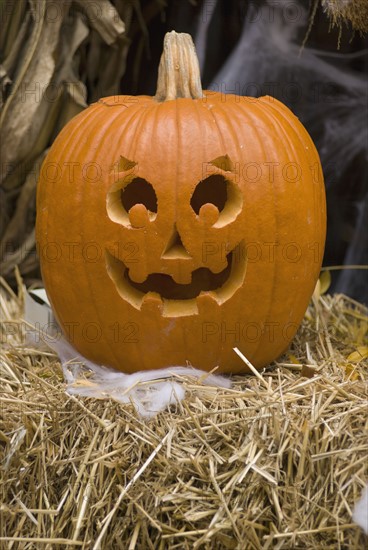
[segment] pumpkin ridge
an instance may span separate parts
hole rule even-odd
[[[176,157],[177,159],[175,171],[175,197],[174,202],[175,208],[174,215],[176,221],[178,218],[177,204],[178,200],[178,191],[176,183],[179,178],[179,164],[181,156],[181,133],[179,130],[176,135],[177,136],[176,143]],[[175,104],[175,115],[176,127],[179,128],[180,126],[179,112],[179,108],[180,102],[176,101]],[[186,341],[185,344],[186,346]]]
[[[116,133],[115,146],[111,153],[113,160],[112,166],[108,167],[110,171],[114,169],[114,164],[120,157],[122,155],[131,160],[133,159],[133,155],[132,150],[137,126],[140,120],[141,110],[135,105],[135,110],[132,105],[130,112],[124,111],[116,114],[118,115],[109,121],[108,126],[110,131],[115,131],[114,125],[116,128],[116,132],[120,131],[120,133]],[[128,147],[125,141],[125,133],[127,127],[131,128],[132,120],[135,124],[133,130],[133,136],[128,145]],[[121,151],[121,142],[124,142],[124,152]],[[101,112],[101,120],[103,120],[105,115]],[[109,191],[108,187],[105,191]]]
[[[179,167],[179,159],[181,159],[181,133],[179,130],[176,134],[176,157],[177,159],[175,171],[175,198],[174,202],[175,206],[175,219],[177,220],[178,215],[177,208],[177,201],[178,193],[177,184],[179,173],[180,168]],[[184,329],[181,334],[181,341],[177,344],[183,346],[183,349],[188,350],[188,342],[187,333]],[[179,105],[182,103],[176,100],[175,105],[175,113],[176,127],[180,128],[179,115]]]
[[[238,134],[233,128],[232,119],[222,108],[220,103],[215,103],[213,108],[209,108],[206,104],[204,107],[204,112],[210,115],[215,124],[218,136],[222,154],[228,156],[229,150],[227,146],[226,140],[224,136],[220,125],[218,121],[217,115],[221,114],[221,118],[226,120],[226,129],[231,128],[232,138],[232,142],[235,146],[237,150],[237,156],[239,159],[239,153],[241,156],[241,150],[239,141]],[[226,171],[221,168],[220,169],[226,180]],[[230,224],[236,221],[238,213],[233,220],[231,220]],[[236,167],[229,171],[235,174],[236,170]],[[197,109],[198,109],[198,103],[199,102],[195,101]],[[238,186],[239,190],[240,188],[239,184]],[[216,223],[214,227],[216,227]]]
[[[310,163],[316,160],[320,161],[319,156],[312,140],[302,124],[294,114],[292,119],[290,120],[286,116],[287,112],[285,107],[281,102],[277,102],[274,106],[267,102],[263,103],[270,109],[275,111],[280,116],[281,120],[293,130],[294,135],[297,139],[310,167]],[[314,225],[315,239],[320,240],[317,236],[321,231],[326,229],[322,225],[320,216],[315,216]],[[305,147],[304,143],[305,139],[308,139],[309,143],[308,147],[311,147],[311,151]],[[295,147],[292,143],[292,147],[295,152]],[[315,186],[314,181],[311,185]],[[310,193],[314,192],[314,188]],[[292,111],[288,110],[289,111],[293,114]],[[303,134],[303,140],[301,139]]]
[[[97,146],[91,159],[92,163],[97,158],[104,144],[104,140],[98,137],[120,117],[122,113],[116,112],[113,117],[107,119],[103,125],[104,117],[101,104],[96,104],[96,108],[93,109],[92,114],[88,117],[88,121],[84,131],[84,135],[93,136],[93,142],[89,145],[94,145],[97,141]],[[77,198],[76,208],[80,213],[78,226],[81,237],[81,243],[85,242],[84,233],[83,229],[85,225],[86,213],[84,206],[85,202],[88,198],[86,185],[80,185],[80,193],[75,195]],[[87,282],[90,299],[90,307],[93,311],[101,327],[103,326],[102,318],[99,313],[98,300],[96,300],[96,293],[93,285],[90,279],[91,276],[88,269],[88,262],[82,261],[83,266],[84,278]],[[66,146],[71,146],[69,141],[73,141],[73,155],[76,159],[85,146],[84,140],[80,140],[77,144],[71,139],[66,142]],[[114,358],[119,361],[113,346],[109,346],[103,333],[101,342],[108,350],[108,354],[112,354]],[[78,297],[79,288],[75,288],[75,294],[74,298],[78,303],[79,295]],[[100,131],[97,135],[94,131],[96,128]],[[104,170],[102,177],[105,176]],[[85,157],[87,163],[88,161]]]
[[[226,142],[216,116],[220,111],[221,115],[221,118],[226,120],[226,127],[231,129],[231,135],[233,142],[237,144],[237,149],[240,150],[240,145],[238,141],[238,133],[234,130],[232,120],[225,108],[223,110],[221,102],[216,102],[213,108],[208,107],[208,111],[212,113],[218,129],[224,149],[227,155],[226,146]]]
[[[69,144],[69,140],[80,130],[81,126],[90,120],[98,112],[98,108],[97,104],[92,104],[83,110],[70,120],[68,124],[64,126],[56,137],[50,149],[51,150],[56,146],[60,140],[65,141],[68,146]],[[71,133],[69,124],[74,125]],[[63,136],[68,136],[68,139],[67,139]]]
[[[217,106],[217,102],[215,107],[210,107],[207,102],[202,102],[203,107],[206,112],[210,114],[216,126],[218,135],[219,135],[221,143],[221,146],[226,155],[226,147],[225,140],[223,136],[216,117],[215,113]]]
[[[135,156],[132,151],[137,130],[137,126],[139,123],[141,114],[140,109],[131,109],[130,113],[125,111],[112,119],[108,125],[110,132],[116,132],[116,138],[114,142],[115,146],[110,155],[113,160],[112,165],[107,168],[110,172],[114,170],[114,165],[122,154],[127,158],[132,160],[133,156]],[[127,145],[126,132],[127,127],[134,133]],[[106,198],[110,188],[110,187],[106,187]],[[122,152],[122,143],[124,143],[124,149]],[[140,165],[137,162],[135,166]],[[103,115],[101,117],[103,120]]]
[[[140,138],[140,132],[141,128],[147,129],[148,125],[147,124],[147,119],[149,119],[149,126],[153,129],[154,125],[151,120],[152,116],[152,109],[154,113],[154,109],[149,108],[142,113],[137,124],[135,131],[134,137],[132,141],[132,147],[135,143],[136,147],[134,153],[134,157],[136,156],[137,146],[139,142]],[[148,271],[147,267],[148,263],[148,255],[146,252],[144,255],[145,269],[146,273]],[[159,205],[157,211],[159,216]],[[147,245],[145,242],[146,247],[147,249]]]
[[[264,158],[268,160],[264,139],[260,134],[258,125],[254,121],[261,119],[263,124],[267,127],[270,120],[270,117],[260,108],[258,100],[251,103],[251,112],[250,117],[254,131],[258,139],[258,144],[262,152]],[[268,272],[267,278],[270,278],[271,286],[268,296],[268,303],[265,309],[267,313],[265,313],[265,327],[272,317],[273,305],[273,301],[275,292],[277,276],[277,262],[272,262],[272,275]],[[278,221],[280,217],[279,210],[277,203],[276,196],[275,183],[272,181],[268,181],[267,193],[272,192],[272,200],[273,206],[272,210],[275,241],[277,242],[278,237],[279,225]],[[258,341],[257,346],[254,350],[254,355],[256,356],[267,338],[265,330]],[[242,105],[241,109],[249,115],[249,109],[246,108],[246,105]],[[274,136],[268,136],[274,146],[275,141]],[[271,150],[275,150],[273,146]]]
[[[294,115],[290,121],[286,116],[288,110],[293,114],[291,110],[287,109],[281,102],[277,102],[274,106],[267,103],[267,105],[276,111],[281,116],[284,121],[292,127],[303,151],[308,161],[309,167],[311,162],[315,163],[316,159],[320,163],[319,154],[310,136],[298,118]],[[319,241],[318,236],[322,231],[326,233],[325,223],[323,223],[320,217],[316,216],[314,227],[315,227],[315,239]],[[319,199],[324,205],[324,209],[326,208],[323,194],[319,193],[320,195]],[[303,141],[308,140],[308,147],[311,149],[306,149]],[[314,181],[313,183],[314,187],[316,185]],[[322,173],[321,171],[322,179],[323,177]],[[323,250],[321,252],[323,255]]]
[[[124,113],[138,104],[148,104],[152,103],[152,96],[141,94],[142,95],[133,96],[129,95],[123,96],[109,96],[103,97],[91,104],[89,107],[96,106],[100,109],[120,108],[124,107],[125,109]],[[119,98],[122,98],[122,101],[119,101]],[[111,99],[111,103],[107,102]]]
[[[102,115],[98,110],[91,124],[86,127],[86,135],[93,135],[93,143],[97,142],[97,146],[93,153],[92,162],[97,158],[99,158],[99,153],[103,147],[104,143],[98,136],[101,135],[106,128],[111,127],[112,122],[110,118],[107,119],[104,125],[101,124]],[[82,270],[84,274],[83,279],[87,282],[89,294],[90,307],[93,311],[96,319],[101,329],[103,326],[103,320],[99,310],[98,304],[99,300],[94,289],[93,281],[91,281],[92,273],[87,262],[82,260]],[[84,230],[87,210],[84,208],[84,204],[88,201],[87,185],[82,185],[80,195],[78,196],[77,209],[81,213],[79,217],[79,233],[81,237],[81,242],[87,242],[84,236],[85,234]],[[118,358],[114,350],[113,346],[109,346],[105,336],[104,331],[102,331],[102,340],[98,341],[101,346],[103,345],[106,350],[108,355],[112,354],[112,355],[118,362]],[[97,135],[92,131],[97,127],[101,134]],[[116,113],[116,115],[113,119],[113,121],[119,117],[119,113]],[[107,176],[103,170],[102,170],[102,178]],[[81,147],[86,146],[82,141]]]
[[[241,155],[241,150],[238,138],[238,134],[233,130],[233,126],[231,122],[231,117],[227,116],[227,113],[224,114],[224,110],[221,107],[221,103],[216,102],[212,108],[206,103],[203,105],[205,114],[209,114],[215,125],[221,146],[221,155],[229,156],[228,155],[229,152],[226,141],[221,128],[219,124],[217,116],[218,112],[216,111],[221,111],[221,117],[227,120],[226,124],[227,128],[231,128],[233,140],[233,142],[237,150],[237,157],[239,157],[239,152]],[[236,170],[236,167],[232,167],[229,171],[234,174]],[[220,167],[221,172],[226,172],[227,168],[224,169]],[[196,102],[197,110],[198,108],[198,102]]]
[[[272,316],[273,306],[273,299],[275,292],[277,277],[277,262],[274,260],[272,267],[271,287],[268,298],[267,314],[265,316],[265,327],[270,321],[273,322]],[[274,181],[268,181],[269,185],[268,189],[271,189],[273,200],[273,208],[274,230],[275,242],[278,242],[279,236],[279,224],[280,214],[277,202],[277,195]],[[274,119],[260,107],[258,102],[253,102],[252,106],[255,112],[254,115],[258,120],[260,117],[267,128],[270,122],[274,123]],[[258,137],[259,145],[266,159],[267,157],[265,146],[263,140],[260,135],[258,126],[254,125],[255,132]],[[267,337],[265,330],[259,340],[257,346],[254,350],[254,355],[257,355]],[[274,146],[275,141],[274,136],[272,134],[270,138]],[[245,110],[245,106],[241,107]]]
[[[147,103],[146,108],[137,108],[135,112],[132,112],[129,120],[124,120],[124,130],[117,142],[120,148],[120,141],[124,141],[123,136],[124,136],[125,128],[134,120],[135,124],[132,137],[127,151],[127,158],[134,160],[136,163],[138,145],[140,141],[140,133],[142,128],[147,128],[147,119],[151,118],[154,107],[154,103]],[[149,368],[149,364],[147,367],[147,361],[149,362],[150,358],[148,354],[139,354],[138,351],[139,360],[142,365],[142,370]],[[143,254],[143,260],[146,264],[145,268],[147,268],[147,255]],[[114,355],[119,362],[119,359],[114,351]],[[115,285],[114,287],[114,292],[118,293]],[[111,285],[113,284],[111,278],[109,277]],[[155,126],[152,122],[151,127]],[[137,164],[139,170],[139,161]]]
[[[222,132],[221,128],[218,122],[218,117],[219,115],[226,120],[227,124],[226,123],[227,128],[231,128],[231,133],[233,142],[237,152],[237,158],[241,158],[241,150],[238,133],[234,130],[232,117],[230,116],[222,106],[222,101],[218,102],[214,102],[214,108],[209,108],[208,106],[208,111],[210,111],[213,117],[220,136],[221,141],[224,148],[225,154],[228,154],[225,139]],[[243,311],[243,304],[241,300],[236,300],[235,302],[236,318],[240,318],[243,316],[238,313]],[[247,264],[245,269],[246,269],[244,278],[245,280],[247,276],[248,266]],[[241,241],[245,241],[244,235],[239,235]],[[246,264],[248,263],[246,258],[245,260]],[[220,347],[220,341],[219,344]]]
[[[194,101],[195,109],[197,117],[199,127],[203,126],[203,123],[201,123],[201,118],[200,109],[205,111],[206,115],[208,112],[209,118],[213,118],[217,130],[217,134],[221,143],[221,147],[223,147],[225,152],[225,143],[222,135],[213,112],[211,108],[210,110],[206,104],[206,108],[205,108],[203,99],[201,102],[201,107],[199,107],[198,101]],[[217,339],[216,346],[213,342],[213,346],[215,349],[215,356],[218,357],[221,351],[221,344],[220,339]],[[205,140],[201,140],[202,142],[202,148],[203,146],[203,142],[205,143],[204,150],[205,152],[203,157],[207,159],[207,162],[210,161],[207,145]],[[194,188],[193,194],[195,190]]]
[[[60,147],[59,143],[61,142],[61,152],[57,154],[58,161],[61,162],[69,145],[69,140],[63,137],[68,135],[66,126],[64,127],[57,137],[42,165],[41,170],[41,175],[43,169],[47,162],[50,162],[50,155],[52,159],[55,150]],[[36,241],[42,243],[43,239],[42,231],[44,230],[44,226],[46,226],[44,234],[47,235],[54,234],[54,231],[50,232],[51,225],[53,222],[51,218],[53,217],[51,212],[53,205],[53,203],[47,207],[47,213],[46,220],[43,219],[42,225],[37,225]],[[93,113],[88,113],[88,118],[87,115],[87,110],[81,112],[78,120],[74,120],[75,125],[71,133],[71,137],[80,132],[81,128],[85,123],[86,116],[87,120],[92,119]],[[48,278],[48,270],[47,262],[43,262],[41,266],[42,277]],[[37,193],[38,205],[39,209],[41,206],[40,184],[38,185]],[[51,194],[52,198],[55,194],[55,188],[57,184],[53,182]],[[49,182],[45,187],[47,190],[48,195],[50,195]],[[50,295],[51,304],[54,302],[53,297]]]
[[[301,134],[306,133],[309,141],[312,141],[301,122],[293,114],[291,110],[278,101],[261,101],[266,108],[266,112],[270,113],[277,124],[278,129],[285,136],[288,146],[293,153],[295,162],[303,156],[305,161],[309,165],[310,161],[306,153],[305,146],[301,138]],[[321,231],[321,225],[320,221],[321,217],[315,214],[313,224],[314,236],[316,242],[320,243],[321,239],[317,236]],[[304,315],[304,309],[302,296],[295,295],[290,297],[289,301],[294,305],[295,309],[302,310]],[[300,152],[297,151],[294,141],[290,137],[287,127],[292,130],[294,140],[297,139],[300,146]],[[317,184],[308,181],[310,188],[309,195],[313,195],[314,191],[313,187]],[[304,180],[305,176],[303,174],[301,184],[305,189],[306,183]],[[317,281],[319,272],[314,277],[313,289]],[[318,152],[314,149],[315,159],[319,160]],[[286,115],[290,113],[294,116],[291,120]],[[308,173],[307,180],[309,175]]]

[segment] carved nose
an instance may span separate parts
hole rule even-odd
[[[182,240],[175,224],[171,235],[168,241],[165,249],[162,255],[162,259],[190,259],[191,257],[183,245]]]

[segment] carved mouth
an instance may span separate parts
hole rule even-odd
[[[202,301],[213,300],[219,305],[228,300],[243,284],[246,270],[246,262],[244,242],[240,242],[227,256],[227,265],[224,270],[219,273],[213,273],[210,269],[203,267],[199,268],[192,272],[192,281],[188,284],[178,284],[170,275],[159,273],[150,274],[144,282],[140,283],[134,282],[129,275],[129,268],[121,261],[106,251],[106,263],[107,271],[121,297],[137,309],[141,309],[145,304],[160,308],[163,316],[183,316],[196,314]]]

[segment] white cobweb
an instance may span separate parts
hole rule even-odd
[[[28,342],[40,347],[48,346],[57,354],[61,363],[66,384],[66,390],[69,394],[104,399],[110,398],[122,403],[132,403],[142,417],[151,417],[184,399],[185,395],[185,390],[180,380],[183,376],[196,378],[205,385],[227,388],[232,387],[229,379],[222,376],[208,373],[201,370],[183,366],[174,366],[162,369],[147,371],[140,371],[133,374],[126,374],[94,363],[81,356],[63,336],[54,318],[44,290],[40,289],[29,293],[25,290],[25,322],[35,330],[27,329]],[[35,295],[38,301],[34,299]]]
[[[362,528],[368,536],[368,486],[367,484],[363,491],[360,500],[356,504],[353,513],[352,518],[354,522]]]

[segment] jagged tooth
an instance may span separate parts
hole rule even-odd
[[[217,262],[213,264],[211,264],[211,271],[215,274],[219,273],[226,269],[227,265],[228,267],[228,262],[225,258],[225,260]]]
[[[202,312],[208,315],[208,311],[214,308],[218,308],[219,304],[213,291],[210,291],[206,292],[202,291],[198,297],[196,298],[196,302],[198,307],[198,311],[201,315]]]
[[[130,268],[128,272],[129,278],[132,281],[136,283],[144,283],[146,280],[148,276],[146,272],[142,271],[134,271]]]
[[[186,271],[184,272],[180,272],[172,275],[172,279],[178,284],[184,284],[182,285],[189,284],[192,282],[192,274],[190,271]]]
[[[209,257],[205,263],[203,265],[213,273],[219,273],[224,270],[225,270],[228,265],[228,260],[227,256],[222,255],[218,255],[218,256]]]
[[[151,291],[146,294],[145,295],[142,301],[141,307],[141,311],[146,311],[147,313],[155,311],[162,311],[163,307],[163,301],[160,295],[156,292]]]

